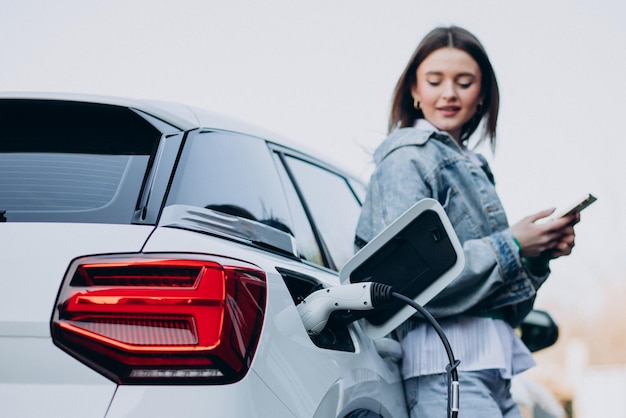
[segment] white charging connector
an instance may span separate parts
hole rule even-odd
[[[318,334],[323,330],[327,323],[329,317],[332,312],[340,310],[369,310],[374,309],[372,298],[372,282],[364,282],[339,286],[317,290],[305,298],[302,302],[297,305],[297,308],[306,330],[309,334],[314,335]]]

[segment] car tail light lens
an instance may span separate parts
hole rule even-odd
[[[260,335],[265,308],[266,290],[265,274],[256,267],[243,262],[220,259],[211,260],[151,255],[90,257],[75,260],[70,267],[59,294],[51,325],[54,343],[81,361],[119,383],[135,384],[208,383],[229,383],[241,379],[246,373],[252,360]]]

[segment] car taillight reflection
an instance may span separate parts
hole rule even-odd
[[[229,383],[239,380],[246,374],[255,351],[262,326],[266,295],[265,275],[261,270],[243,262],[219,259],[211,260],[150,255],[89,257],[75,260],[70,267],[59,294],[51,325],[54,343],[81,361],[119,383],[133,384],[212,383]]]

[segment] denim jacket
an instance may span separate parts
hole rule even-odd
[[[454,139],[444,133],[410,127],[399,129],[391,133],[376,150],[374,157],[376,168],[370,179],[368,190],[357,227],[355,242],[358,248],[370,240],[416,202],[424,198],[433,198],[439,201],[445,210],[463,247],[466,263],[464,270],[447,288],[426,305],[430,313],[439,318],[463,314],[486,315],[500,314],[511,326],[517,326],[532,308],[537,290],[550,273],[546,267],[537,276],[529,270],[520,255],[509,226],[505,212],[496,192],[487,164],[482,168],[469,159]]]

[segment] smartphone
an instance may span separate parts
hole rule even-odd
[[[577,202],[568,209],[559,215],[558,217],[564,217],[569,215],[573,213],[580,212],[587,207],[596,201],[598,199],[594,196],[589,194]]]

